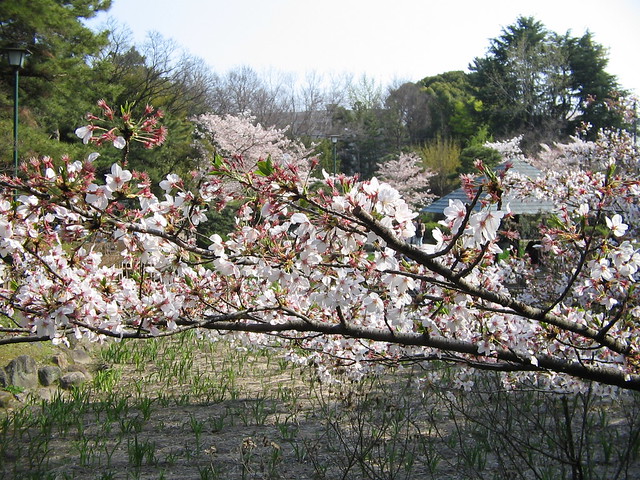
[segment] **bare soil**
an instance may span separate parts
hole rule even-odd
[[[420,370],[389,370],[386,375],[354,384],[345,378],[338,384],[320,383],[313,368],[292,365],[278,351],[247,352],[223,342],[213,343],[188,338],[95,349],[94,382],[82,390],[67,392],[48,388],[22,395],[23,403],[0,417],[0,471],[2,478],[73,479],[396,479],[537,478],[548,473],[547,478],[638,478],[639,428],[638,402],[625,399],[626,413],[612,403],[600,414],[601,424],[582,422],[588,416],[577,401],[564,412],[562,404],[534,393],[513,402],[504,393],[479,390],[462,396],[428,383]],[[567,439],[567,430],[576,437]],[[622,457],[626,467],[618,467]]]

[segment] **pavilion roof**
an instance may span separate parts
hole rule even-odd
[[[537,214],[552,211],[555,206],[553,202],[549,200],[537,198],[532,195],[524,198],[517,198],[507,192],[503,198],[503,205],[509,204],[512,214]],[[421,210],[422,212],[437,213],[442,214],[445,208],[449,206],[449,201],[457,199],[468,205],[471,201],[462,187],[435,201]],[[496,171],[503,170],[508,162],[512,164],[510,171],[526,176],[527,178],[534,179],[541,175],[542,172],[528,163],[521,159],[514,159],[503,163],[496,167]],[[476,204],[473,210],[480,210],[480,205]],[[496,209],[497,205],[492,205],[492,208]]]

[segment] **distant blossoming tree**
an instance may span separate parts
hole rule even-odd
[[[234,156],[238,162],[237,167],[247,171],[254,168],[257,162],[269,158],[278,164],[292,166],[308,173],[309,167],[309,157],[312,150],[286,136],[286,130],[278,129],[274,127],[265,128],[261,124],[257,123],[255,117],[247,114],[238,116],[228,115],[202,114],[195,119],[198,136],[198,144],[205,160],[211,161],[212,155],[211,146],[215,153],[224,156]]]
[[[0,177],[0,313],[2,321],[0,344],[47,339],[65,343],[70,335],[98,340],[106,338],[150,338],[198,328],[202,332],[235,332],[236,339],[252,345],[293,343],[289,358],[316,361],[320,372],[328,374],[338,364],[357,376],[384,363],[447,361],[467,366],[511,372],[505,379],[533,380],[549,388],[583,388],[582,380],[594,380],[600,385],[640,390],[640,310],[637,284],[640,256],[635,228],[640,197],[640,179],[617,169],[617,155],[624,151],[613,137],[603,136],[597,142],[598,151],[612,153],[602,170],[569,169],[530,180],[508,172],[465,185],[474,196],[469,205],[452,201],[440,228],[434,231],[435,244],[419,247],[410,244],[416,212],[389,183],[326,174],[315,184],[301,172],[254,142],[242,152],[235,152],[217,136],[220,148],[195,176],[191,191],[175,174],[163,181],[164,198],[156,198],[144,177],[115,164],[105,179],[96,179],[91,162],[43,157],[23,165],[21,178]],[[505,190],[545,196],[557,203],[555,217],[540,231],[543,265],[499,248],[500,237],[518,235],[509,229],[509,208],[500,201]],[[220,208],[230,198],[239,198],[235,230],[223,239],[219,234],[202,239],[198,228],[208,207]],[[104,263],[93,242],[100,237],[120,242],[124,267]],[[228,190],[230,180],[243,188]]]
[[[378,177],[388,183],[399,192],[407,203],[414,208],[418,209],[430,203],[434,197],[429,188],[430,182],[435,173],[424,167],[422,160],[417,154],[407,153],[403,153],[396,158],[387,161],[381,164],[376,173]]]

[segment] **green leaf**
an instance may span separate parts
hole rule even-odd
[[[258,171],[257,173],[264,176],[268,176],[272,175],[274,170],[273,168],[273,164],[271,158],[271,156],[268,156],[266,160],[257,162]]]
[[[212,169],[207,173],[210,175],[223,175],[227,174],[226,170],[223,167],[225,166],[225,162],[224,158],[220,155],[216,153],[213,160],[212,165]]]

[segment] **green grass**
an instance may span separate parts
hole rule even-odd
[[[235,349],[225,342],[211,342],[186,334],[172,339],[114,342],[94,352],[101,367],[90,384],[69,392],[60,391],[47,401],[34,398],[25,406],[0,414],[0,478],[131,479],[171,478],[192,479],[385,479],[538,478],[597,479],[634,478],[640,472],[638,453],[640,446],[640,401],[632,394],[605,401],[590,394],[564,396],[536,390],[505,391],[495,374],[478,374],[476,383],[468,393],[450,389],[450,380],[456,368],[436,365],[440,373],[427,376],[421,369],[389,370],[386,375],[328,385],[319,383],[314,370],[285,363],[277,351]]]
[[[61,351],[49,342],[39,342],[37,343],[30,343],[14,344],[0,345],[0,367],[4,367],[13,359],[21,355],[30,355],[40,364],[46,364],[50,362],[52,355]]]

